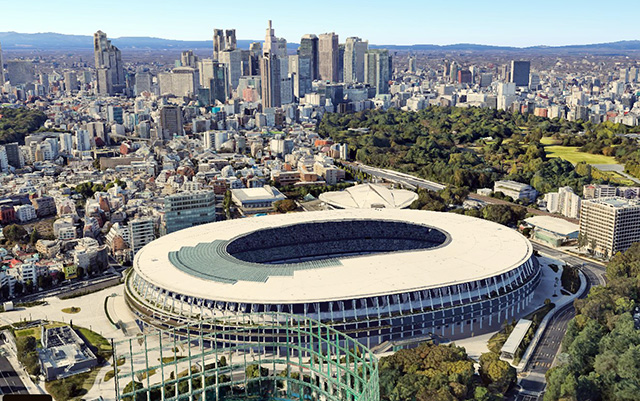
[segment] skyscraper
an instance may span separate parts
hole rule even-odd
[[[121,59],[121,53],[119,49],[111,44],[111,41],[107,39],[106,33],[99,31],[94,34],[94,49],[95,65],[97,77],[97,84],[96,93],[99,95],[112,95],[116,93],[121,93],[125,87],[125,78],[122,60]]]
[[[143,69],[136,72],[135,77],[135,86],[134,84],[135,91],[135,95],[137,96],[146,91],[147,92],[152,93],[152,78],[151,74],[148,69]]]
[[[65,72],[64,75],[65,90],[68,94],[74,91],[77,91],[78,87],[78,83],[77,76],[74,72]]]
[[[302,37],[298,51],[299,56],[308,58],[310,60],[311,74],[311,79],[315,80],[319,79],[319,64],[318,59],[319,55],[318,50],[318,44],[319,40],[317,36],[312,34],[307,34]]]
[[[7,62],[7,73],[6,77],[11,83],[11,85],[16,85],[32,83],[35,79],[35,69],[34,65],[32,61],[20,60],[11,60]]]
[[[332,32],[330,33],[326,33],[319,36],[318,46],[319,62],[319,78],[326,81],[337,82],[339,73],[338,72],[339,40],[338,35]]]
[[[197,68],[198,57],[196,56],[192,50],[186,50],[188,51],[183,51],[181,54],[181,65],[186,67],[190,67]]]
[[[346,39],[344,57],[344,83],[364,82],[364,60],[365,54],[368,49],[368,41],[363,41],[357,37],[350,37]]]
[[[221,51],[225,49],[225,42],[224,31],[221,29],[214,29],[213,42],[213,59],[217,61],[218,59],[218,53]]]
[[[297,55],[289,56],[289,74],[291,75],[293,88],[293,94],[298,100],[312,91],[311,66],[311,60],[310,58]]]
[[[281,90],[280,85],[281,81],[280,72],[280,62],[277,57],[276,39],[271,21],[269,19],[263,51],[261,66],[262,98],[262,102],[263,108],[277,107],[281,106]]]
[[[180,107],[174,106],[165,106],[160,109],[160,130],[162,134],[161,137],[164,140],[171,140],[173,137],[173,135],[182,135],[183,131],[182,112]]]
[[[259,42],[252,42],[250,46],[250,60],[249,75],[254,76],[260,75],[260,63],[262,56],[262,44]]]
[[[509,82],[515,83],[517,87],[528,86],[529,82],[530,68],[530,61],[519,61],[511,60],[511,69],[510,78]]]
[[[389,92],[389,80],[391,79],[392,63],[392,59],[387,49],[371,49],[366,53],[364,61],[365,76],[364,81],[374,88],[376,88],[376,95],[381,94],[385,94]]]
[[[213,63],[213,76],[210,80],[211,97],[212,101],[218,100],[222,103],[225,103],[229,96],[228,89],[229,85],[228,84],[227,69],[225,64],[219,63]]]
[[[235,29],[230,29],[225,31],[225,40],[226,50],[235,50],[237,47],[236,37],[236,33]]]

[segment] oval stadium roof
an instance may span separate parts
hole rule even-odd
[[[458,214],[411,210],[385,209],[352,209],[296,213],[239,219],[207,224],[185,229],[162,237],[145,246],[135,257],[134,268],[143,279],[158,286],[180,294],[209,299],[214,293],[216,298],[235,302],[276,303],[318,302],[328,300],[350,299],[411,291],[488,278],[516,268],[531,258],[532,248],[528,240],[515,231],[499,224]],[[218,243],[230,241],[256,231],[280,227],[295,231],[295,224],[318,222],[340,222],[346,220],[391,221],[432,227],[448,234],[450,240],[435,248],[343,256],[315,261],[316,266],[306,265],[298,269],[288,270],[249,280],[213,280],[205,274],[192,274],[176,266],[175,253],[186,247],[193,248],[181,263],[212,265],[210,274],[216,274],[216,269],[244,269],[247,263],[226,255],[224,266],[212,266],[219,257],[207,258],[207,252],[219,252]],[[318,246],[322,246],[322,237],[330,236],[331,232],[315,233],[300,232],[293,235],[318,235]],[[263,264],[265,269],[283,269],[287,266]]]

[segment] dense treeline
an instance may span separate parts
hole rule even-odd
[[[504,394],[515,381],[515,370],[506,362],[499,359],[497,354],[489,353],[481,355],[479,375],[475,373],[473,362],[468,356],[464,348],[453,345],[436,345],[425,343],[414,349],[401,350],[390,356],[381,358],[379,365],[380,396],[382,400],[397,401],[411,400],[422,401],[431,401],[480,400],[485,401],[502,399]]]
[[[23,108],[0,108],[0,144],[15,142],[24,143],[24,139],[27,134],[32,133],[40,129],[48,117],[42,112],[38,110]]]
[[[638,312],[637,304],[640,299],[640,243],[635,243],[624,253],[617,253],[609,263],[606,270],[607,285],[592,288],[586,299],[576,301],[576,317],[570,321],[562,346],[563,353],[559,355],[559,365],[547,372],[547,389],[544,400],[638,400],[640,396],[640,331],[634,321],[633,314]]]
[[[424,189],[418,189],[418,198],[409,207],[412,209],[443,212],[448,211],[473,217],[489,220],[504,225],[514,227],[527,216],[527,209],[521,206],[502,204],[489,204],[479,209],[466,209],[460,208],[468,194],[468,190],[461,188],[448,187],[443,190],[438,192],[431,191]]]
[[[584,142],[570,144],[591,148],[584,150],[597,153],[610,153],[609,148],[615,148],[613,155],[624,161],[640,160],[635,143],[630,139],[619,136],[633,130],[623,125],[607,123],[596,125],[587,122],[550,119],[485,108],[464,108],[433,106],[417,112],[407,112],[396,109],[386,111],[372,110],[346,114],[332,113],[325,114],[319,126],[319,134],[350,145],[351,156],[362,163],[412,173],[425,178],[452,185],[471,188],[490,187],[496,179],[512,179],[529,183],[541,192],[547,192],[560,186],[571,186],[579,193],[583,185],[593,182],[603,182],[600,178],[591,175],[586,169],[578,170],[569,162],[559,159],[546,159],[543,145],[539,142],[543,136],[555,136],[561,139],[570,138],[583,138]],[[367,128],[368,134],[348,129]]]

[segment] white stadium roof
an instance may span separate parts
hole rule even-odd
[[[341,209],[370,208],[383,208],[400,209],[408,207],[412,202],[418,198],[417,193],[408,190],[396,189],[392,190],[385,186],[373,184],[360,184],[341,191],[328,192],[320,194],[319,199],[324,202],[330,205]]]
[[[528,240],[513,230],[493,222],[451,213],[390,209],[351,209],[264,216],[211,223],[182,230],[162,237],[145,246],[135,257],[134,267],[139,275],[148,282],[183,295],[245,303],[295,303],[358,298],[411,291],[488,278],[516,268],[528,260],[532,254],[532,247]],[[170,252],[218,240],[226,241],[257,230],[322,221],[360,220],[392,221],[431,226],[449,234],[451,240],[438,248],[342,257],[337,257],[339,263],[318,268],[298,270],[288,276],[270,276],[265,282],[243,281],[224,283],[198,277],[176,267],[169,259]],[[266,269],[275,265],[264,265]]]

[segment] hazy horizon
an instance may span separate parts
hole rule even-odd
[[[2,20],[2,31],[25,33],[55,33],[79,35],[91,35],[98,30],[106,32],[111,38],[128,37],[154,37],[163,39],[196,41],[211,40],[213,28],[236,29],[237,38],[244,40],[263,40],[268,19],[272,19],[276,35],[296,43],[304,33],[336,32],[342,38],[357,36],[377,45],[399,45],[432,44],[436,45],[471,44],[518,47],[578,45],[613,42],[638,39],[637,29],[631,24],[617,24],[615,30],[600,29],[605,21],[615,21],[623,15],[631,15],[640,10],[640,4],[627,5],[625,9],[604,7],[592,0],[580,1],[570,0],[563,2],[541,0],[534,5],[516,3],[500,0],[485,4],[464,0],[454,3],[406,1],[391,9],[385,1],[373,0],[366,3],[329,0],[317,3],[304,3],[287,0],[276,3],[249,0],[239,7],[234,3],[213,4],[209,2],[190,0],[181,2],[179,7],[162,7],[148,0],[132,1],[114,0],[97,12],[85,3],[69,0],[53,4],[43,0],[31,0],[28,17]],[[4,15],[19,15],[25,11],[23,3],[11,2],[2,6]]]

